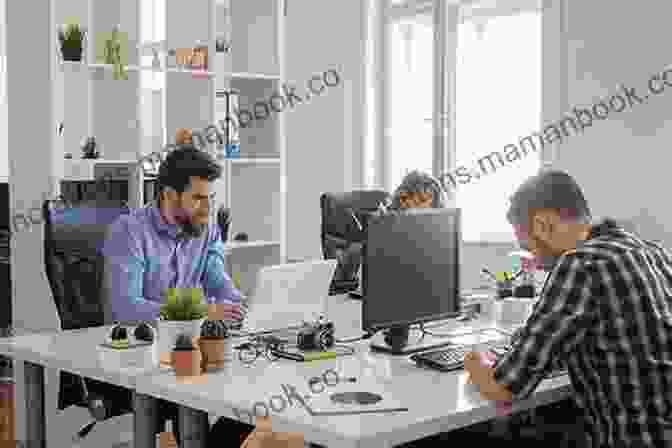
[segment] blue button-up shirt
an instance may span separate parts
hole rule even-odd
[[[113,223],[102,253],[109,259],[106,267],[109,278],[109,298],[114,321],[155,320],[159,318],[160,305],[164,299],[166,288],[202,288],[206,297],[216,303],[241,303],[241,296],[225,270],[225,253],[218,226],[211,222],[202,237],[194,239],[182,239],[178,237],[178,226],[164,221],[158,208],[152,205],[122,216]]]

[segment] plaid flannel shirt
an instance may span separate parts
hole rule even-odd
[[[589,238],[573,251],[563,254],[547,279],[539,299],[512,350],[497,365],[494,378],[498,383],[509,387],[516,400],[526,398],[532,393],[548,371],[559,362],[567,369],[574,389],[573,400],[584,412],[584,421],[588,442],[595,447],[664,447],[672,425],[672,255],[660,245],[643,239],[622,229],[610,220],[592,228]]]

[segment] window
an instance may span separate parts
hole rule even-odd
[[[388,171],[385,176],[387,189],[391,191],[398,186],[406,173],[415,169],[431,173],[433,158],[432,142],[433,72],[433,25],[431,12],[395,19],[388,24],[387,34],[390,40],[389,45],[388,58],[390,70],[388,74],[389,90],[392,94],[387,99],[387,106],[390,112],[387,127],[389,135],[387,152],[388,164]]]
[[[142,70],[140,74],[141,96],[140,101],[142,132],[142,151],[144,155],[157,150],[166,143],[165,128],[165,111],[163,106],[165,102],[165,91],[166,75],[163,71]],[[161,54],[165,49],[166,0],[141,0],[141,14],[140,39],[142,46],[140,61],[140,65],[144,67],[152,67],[154,50]]]
[[[480,158],[497,151],[503,155],[503,147],[510,143],[517,144],[523,138],[541,129],[541,11],[526,11],[505,15],[475,16],[462,22],[458,27],[455,109],[456,113],[456,167],[478,167]],[[524,179],[536,173],[540,167],[541,155],[537,152],[502,166],[495,160],[497,168],[493,171],[487,161],[488,174],[455,189],[457,206],[463,208],[463,237],[465,241],[514,241],[514,236],[505,216],[509,197]]]

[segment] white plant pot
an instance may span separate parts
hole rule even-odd
[[[158,345],[159,353],[171,352],[173,349],[178,335],[182,333],[188,333],[192,338],[200,335],[201,326],[205,320],[205,318],[201,319],[188,321],[177,321],[159,320],[157,325],[158,341]]]

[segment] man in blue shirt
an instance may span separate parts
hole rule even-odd
[[[157,202],[122,216],[112,225],[103,249],[106,263],[106,279],[113,319],[117,321],[157,321],[166,288],[202,288],[209,301],[219,304],[225,320],[238,322],[242,319],[240,294],[225,271],[224,246],[217,225],[210,218],[213,195],[210,191],[211,183],[221,177],[222,169],[210,155],[191,146],[182,146],[169,154],[159,169],[158,181],[160,194]],[[160,421],[170,418],[178,441],[177,407],[164,401],[161,405],[163,417]]]

